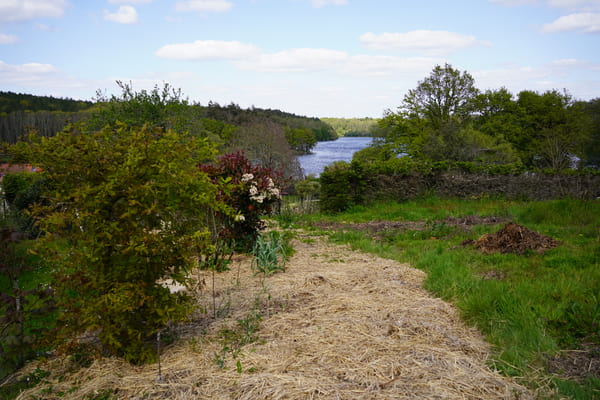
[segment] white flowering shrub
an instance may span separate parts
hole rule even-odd
[[[282,192],[287,183],[281,173],[265,167],[254,165],[246,158],[242,151],[221,156],[216,165],[201,165],[200,169],[204,172],[208,173],[215,184],[219,185],[220,189],[219,198],[234,210],[232,215],[219,214],[218,216],[221,226],[219,237],[229,243],[235,243],[236,247],[246,250],[252,249],[260,230],[264,227],[264,223],[260,218],[270,213],[281,198]]]

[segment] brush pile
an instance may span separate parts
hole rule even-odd
[[[464,241],[462,246],[471,245],[485,253],[510,253],[523,254],[528,251],[531,251],[539,254],[556,247],[561,243],[552,238],[531,230],[521,225],[510,222],[497,232],[493,234],[485,234],[475,241],[471,240]]]

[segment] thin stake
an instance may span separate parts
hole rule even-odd
[[[158,382],[162,382],[163,379],[162,378],[161,363],[160,356],[161,356],[160,351],[160,345],[161,331],[159,330],[157,334],[157,344],[158,364],[158,375],[156,381]]]

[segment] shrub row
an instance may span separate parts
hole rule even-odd
[[[335,212],[342,211],[354,205],[368,203],[381,200],[407,200],[426,195],[436,195],[440,197],[470,198],[484,196],[494,196],[512,199],[543,200],[568,197],[586,199],[600,197],[600,174],[596,171],[576,171],[558,172],[546,170],[526,171],[519,165],[481,166],[470,163],[425,163],[415,162],[405,158],[376,163],[356,162],[337,162],[327,167],[321,175],[321,189],[320,202],[321,210],[325,212]]]

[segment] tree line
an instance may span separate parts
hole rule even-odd
[[[377,134],[379,139],[375,147],[364,151],[359,157],[383,160],[405,155],[417,160],[471,162],[478,164],[515,164],[530,168],[546,168],[556,170],[600,166],[600,98],[587,101],[578,101],[565,91],[551,90],[541,93],[525,89],[514,96],[505,88],[482,91],[476,88],[474,79],[468,72],[458,70],[446,64],[434,68],[429,76],[418,83],[417,87],[409,91],[396,111],[386,110],[384,117],[379,122]]]
[[[374,131],[377,127],[377,119],[367,117],[363,118],[336,118],[326,117],[320,119],[330,125],[335,131],[338,136],[372,136]]]
[[[6,92],[1,92],[0,104],[5,104],[4,112],[0,114],[0,142],[15,143],[30,131],[35,131],[44,136],[53,136],[69,123],[86,120],[98,127],[109,118],[106,109],[122,108],[122,117],[131,120],[139,117],[133,113],[141,113],[141,117],[151,122],[161,117],[166,123],[166,128],[173,127],[188,129],[191,133],[213,140],[222,151],[246,150],[249,157],[272,167],[280,167],[285,164],[290,173],[300,174],[295,155],[309,153],[318,141],[335,140],[337,136],[334,129],[328,124],[316,118],[311,118],[281,111],[252,107],[245,109],[234,103],[223,106],[211,101],[206,105],[191,103],[183,97],[180,90],[176,90],[169,85],[151,90],[135,92],[130,84],[117,82],[122,91],[121,96],[105,96],[99,91],[94,102],[82,102]],[[126,109],[134,97],[139,104],[131,110]],[[161,109],[156,107],[162,100]]]
[[[51,111],[74,112],[83,111],[89,109],[94,103],[90,101],[76,100],[68,98],[57,98],[50,96],[39,96],[28,94],[16,93],[8,91],[0,91],[0,115],[4,115],[12,112],[21,111],[35,112],[36,111]]]

